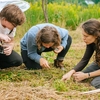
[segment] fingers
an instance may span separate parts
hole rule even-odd
[[[47,61],[45,60],[43,61],[41,66],[43,66],[43,68],[50,68],[50,67]]]
[[[1,36],[0,34],[0,39],[4,42],[10,42],[11,40],[11,39],[8,35],[2,34]]]
[[[44,65],[45,68],[50,68],[50,67],[47,61]]]
[[[54,49],[55,54],[56,53],[60,53],[63,49],[63,47],[62,46],[58,46],[58,47]]]
[[[66,74],[64,75],[63,76],[61,80],[64,81],[69,80],[70,79],[68,75]]]
[[[78,82],[81,81],[80,75],[78,73],[74,73],[76,74],[73,74],[74,80]]]
[[[59,53],[59,50],[61,49],[58,48],[54,49],[55,54],[56,53]]]
[[[73,77],[76,77],[78,75],[74,74],[73,73]]]
[[[81,80],[77,77],[73,79],[76,81],[79,82]]]
[[[61,80],[62,81],[64,81],[68,79],[63,77]]]
[[[5,37],[3,41],[6,42],[10,42],[11,40],[8,36],[6,39]]]
[[[4,54],[9,55],[11,54],[11,50],[8,48],[4,48],[3,50]]]
[[[74,79],[76,80],[78,78],[77,74],[73,74]]]

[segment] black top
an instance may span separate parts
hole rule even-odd
[[[87,44],[86,50],[83,57],[80,61],[74,68],[75,71],[81,71],[88,63],[95,50],[95,43],[93,43],[88,45]]]

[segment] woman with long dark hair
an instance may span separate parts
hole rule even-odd
[[[86,50],[83,57],[82,58],[78,64],[70,71],[64,75],[63,74],[62,80],[69,80],[72,75],[74,79],[79,82],[80,81],[81,81],[88,78],[93,78],[92,82],[91,80],[91,85],[95,87],[96,88],[100,88],[100,22],[98,20],[94,19],[91,19],[87,21],[82,24],[82,31],[83,39],[86,44]],[[94,52],[95,54],[95,58],[94,62],[87,67],[86,66],[88,63],[90,59],[93,54]]]

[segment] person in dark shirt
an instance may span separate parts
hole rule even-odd
[[[88,20],[82,24],[82,31],[83,39],[86,44],[86,50],[84,54],[84,55],[80,61],[74,68],[64,75],[62,76],[62,80],[65,81],[65,80],[69,80],[72,75],[75,80],[76,81],[78,82],[88,78],[93,78],[92,82],[91,80],[91,85],[95,87],[96,88],[100,88],[100,22],[98,20],[94,19],[90,19]],[[95,50],[95,61],[87,67],[86,66],[88,63],[90,59],[94,52]]]

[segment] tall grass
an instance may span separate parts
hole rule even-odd
[[[47,11],[48,13],[48,21],[51,23],[53,23],[61,26],[64,27],[72,29],[76,29],[77,26],[82,22],[88,19],[93,18],[97,18],[97,20],[100,16],[100,7],[99,7],[100,5],[99,4],[84,6],[86,7],[76,4],[78,5],[74,4],[70,4],[65,2],[60,2],[62,3],[50,3],[49,2]],[[26,22],[28,25],[29,26],[35,25],[36,24],[45,22],[43,13],[42,9],[41,2],[33,2],[35,3],[30,3],[30,7],[31,5],[30,9],[25,12],[26,16],[27,16],[27,20]]]

